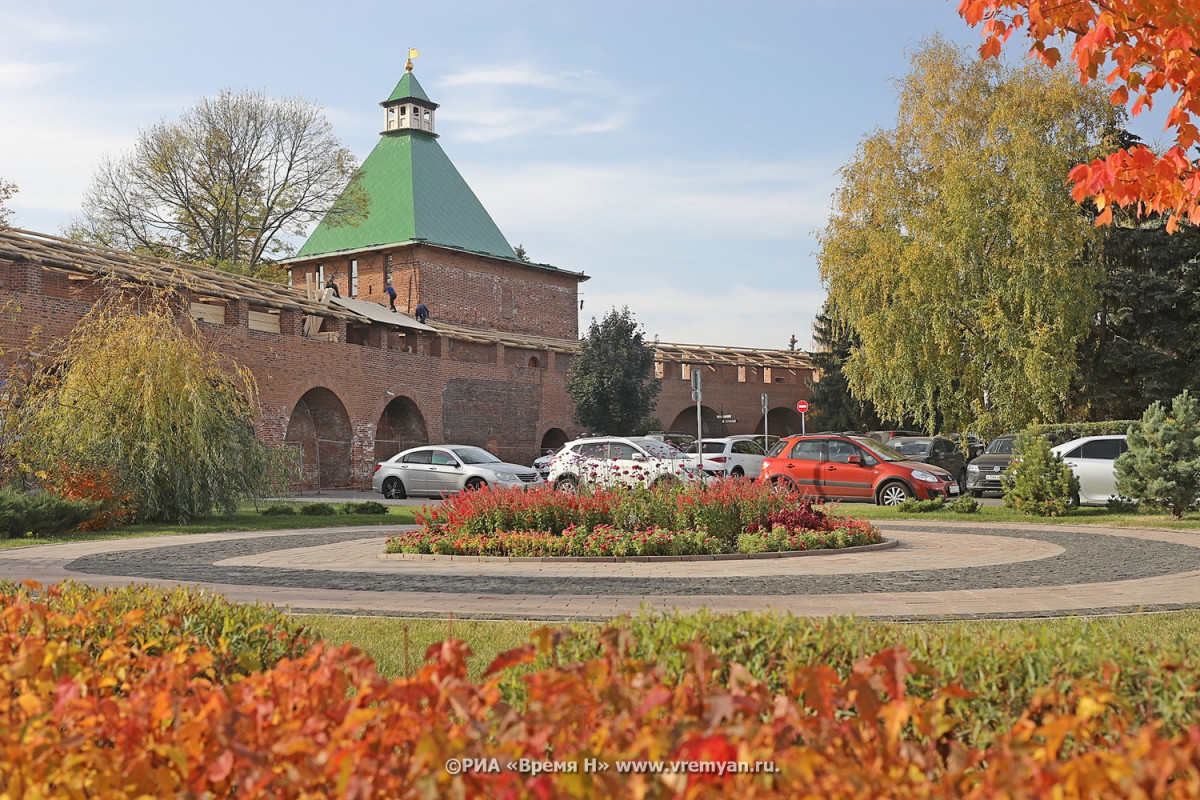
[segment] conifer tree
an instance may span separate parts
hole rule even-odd
[[[1174,398],[1169,411],[1158,401],[1145,411],[1141,421],[1131,426],[1127,439],[1129,450],[1116,460],[1117,492],[1147,505],[1169,508],[1176,519],[1181,518],[1184,512],[1195,508],[1200,494],[1200,402],[1186,390]]]

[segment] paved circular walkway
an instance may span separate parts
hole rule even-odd
[[[1200,533],[1051,526],[895,521],[880,526],[899,546],[879,551],[746,561],[578,563],[389,557],[381,554],[388,529],[373,527],[193,535],[60,544],[0,551],[0,577],[49,583],[69,578],[97,585],[143,583],[204,585],[239,601],[261,601],[303,610],[380,614],[547,619],[593,619],[650,609],[779,610],[814,616],[841,614],[901,619],[963,617],[1043,616],[1200,607]]]

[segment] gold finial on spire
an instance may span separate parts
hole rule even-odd
[[[419,51],[415,48],[409,48],[408,55],[408,59],[405,68],[407,72],[412,72],[414,67],[413,63],[413,59],[419,57]]]

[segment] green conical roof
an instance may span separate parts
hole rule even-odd
[[[369,197],[366,217],[356,225],[329,226],[323,221],[307,240],[296,257],[305,257],[347,250],[357,250],[421,239],[431,243],[513,259],[515,253],[488,213],[432,135],[416,130],[386,132],[363,164],[361,186]]]
[[[426,94],[415,77],[412,72],[406,72],[400,80],[392,93],[384,103],[388,103],[412,98],[422,100],[426,102],[432,102]]]

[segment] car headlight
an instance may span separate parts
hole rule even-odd
[[[975,464],[968,464],[967,471],[973,473],[979,473],[979,466]]]
[[[914,479],[930,483],[939,483],[943,480],[931,473],[921,470],[914,470],[911,475]]]
[[[519,482],[520,480],[518,476],[514,474],[496,471],[492,473],[498,481],[505,482]]]

